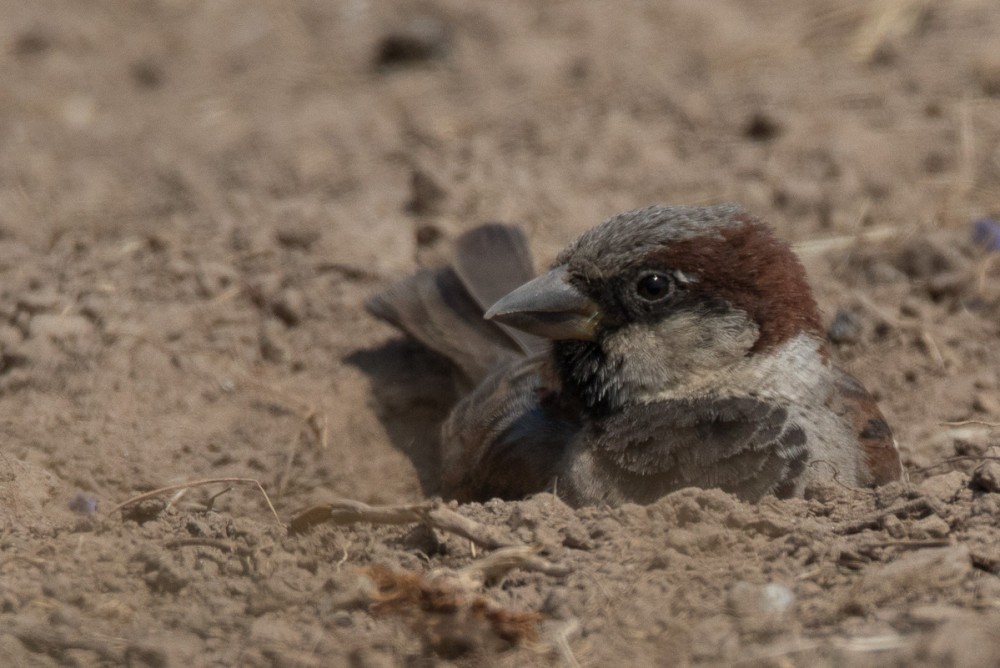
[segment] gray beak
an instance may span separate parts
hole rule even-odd
[[[552,340],[576,339],[593,341],[601,313],[597,305],[569,282],[567,269],[562,265],[530,281],[501,298],[485,314],[485,318],[537,336]]]

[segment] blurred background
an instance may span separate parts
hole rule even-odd
[[[328,229],[324,251],[366,266],[384,267],[392,260],[345,240],[378,238],[385,253],[400,253],[423,217],[444,228],[496,218],[524,222],[549,248],[607,215],[653,201],[688,203],[738,199],[797,238],[847,231],[859,225],[956,225],[997,205],[1000,74],[997,6],[988,0],[912,0],[784,2],[774,0],[639,2],[382,2],[363,0],[269,3],[111,0],[107,2],[7,2],[3,8],[2,225],[42,240],[73,228],[115,235],[153,230],[201,234],[292,222]]]

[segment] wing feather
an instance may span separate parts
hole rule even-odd
[[[664,492],[689,486],[716,487],[735,493],[744,498],[753,499],[784,489],[789,481],[801,474],[808,456],[805,435],[801,428],[789,421],[787,411],[774,403],[751,397],[706,397],[694,399],[656,402],[603,420],[599,433],[592,434],[595,449],[618,466],[627,474],[658,481],[654,487]]]

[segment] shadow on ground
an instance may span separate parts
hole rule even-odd
[[[406,339],[392,339],[377,348],[354,351],[343,360],[365,373],[370,379],[377,414],[393,444],[411,460],[425,497],[440,494],[440,426],[458,399],[452,365],[444,358]]]

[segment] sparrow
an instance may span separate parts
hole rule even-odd
[[[442,493],[462,501],[518,498],[553,490],[570,505],[648,503],[684,487],[719,488],[751,503],[767,496],[800,497],[811,479],[833,479],[851,487],[874,487],[903,476],[894,434],[863,384],[833,364],[804,268],[788,244],[776,237],[769,226],[735,204],[705,207],[653,206],[616,215],[580,236],[559,254],[549,270],[536,278],[526,237],[517,227],[488,223],[457,238],[451,265],[419,272],[369,299],[367,310],[453,362],[465,393],[441,428]]]

